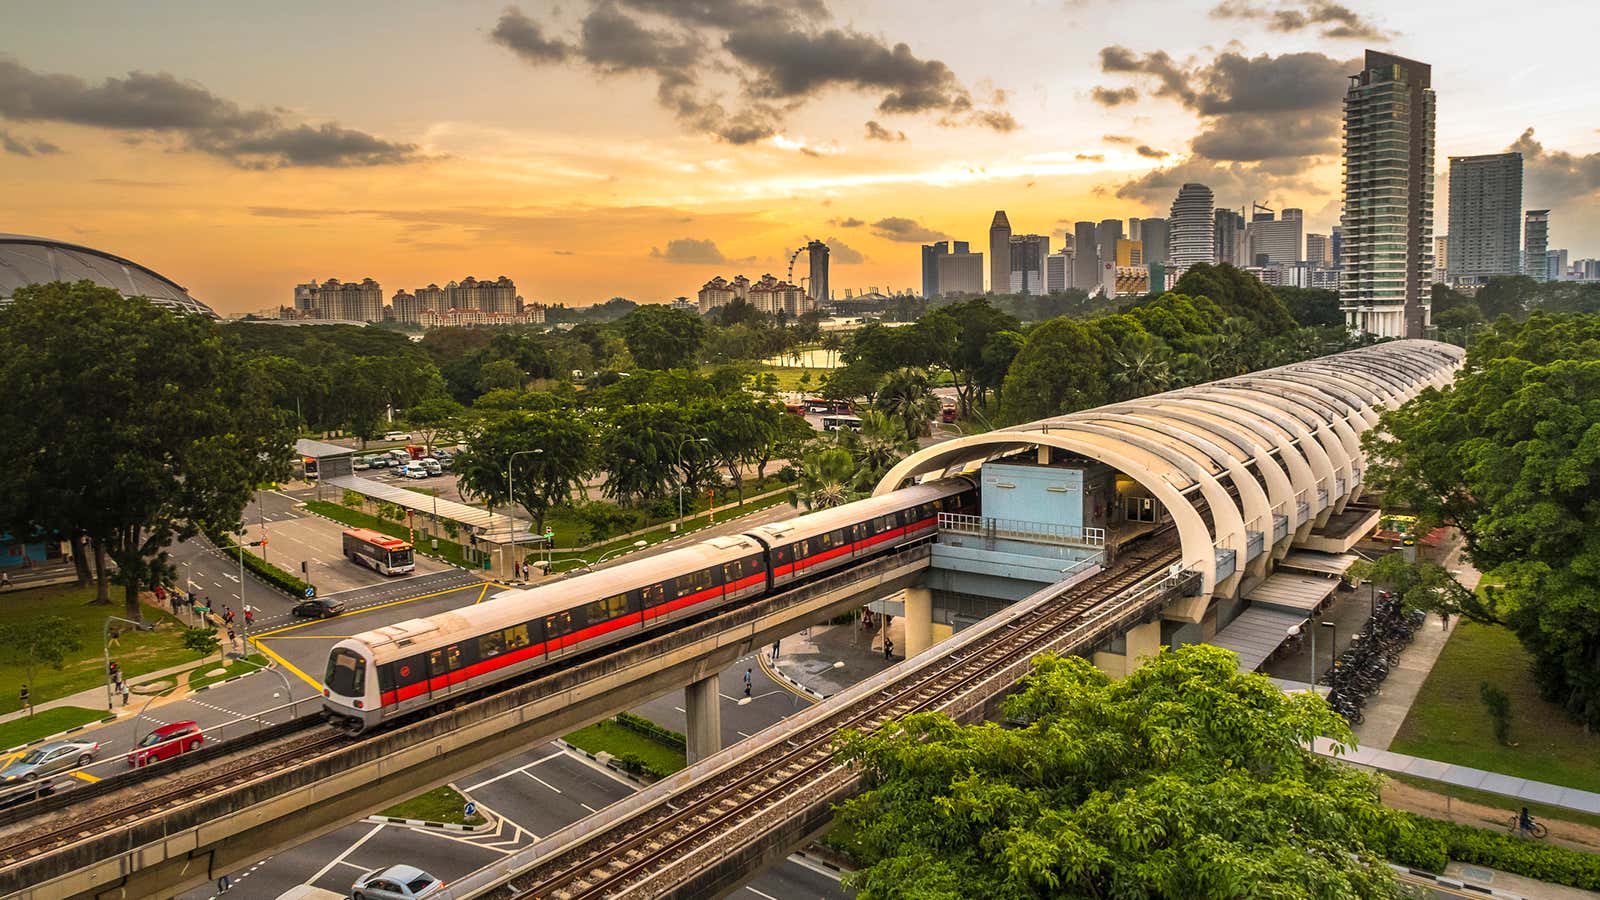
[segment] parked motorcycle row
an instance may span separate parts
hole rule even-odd
[[[1327,699],[1330,705],[1353,725],[1359,725],[1364,719],[1361,709],[1368,697],[1375,693],[1393,666],[1397,664],[1401,651],[1412,641],[1417,630],[1424,622],[1426,614],[1419,610],[1404,611],[1399,599],[1386,592],[1380,592],[1372,617],[1334,664],[1318,681],[1331,687]]]

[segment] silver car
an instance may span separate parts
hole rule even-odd
[[[7,783],[35,780],[85,766],[92,762],[100,746],[98,742],[85,741],[54,741],[39,746],[13,760],[0,770],[0,779]]]
[[[412,866],[400,864],[369,872],[360,878],[352,886],[352,900],[412,900],[433,896],[443,891],[445,884],[424,871]]]

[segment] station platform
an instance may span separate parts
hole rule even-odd
[[[882,627],[863,627],[858,613],[850,624],[819,624],[780,640],[777,661],[770,659],[771,644],[764,648],[763,665],[782,682],[813,698],[826,698],[903,660],[903,628],[901,618],[895,617],[889,627],[889,637],[893,647],[893,659],[884,657]]]

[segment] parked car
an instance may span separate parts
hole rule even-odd
[[[412,439],[412,435],[408,432],[398,431],[392,431],[384,434],[384,440],[389,441],[408,441]]]
[[[143,767],[151,763],[171,759],[182,753],[192,752],[200,748],[205,741],[197,722],[190,720],[177,722],[158,727],[145,736],[126,757],[131,765]]]
[[[439,460],[440,465],[443,470],[447,471],[453,469],[453,457],[448,455]]]
[[[292,608],[292,614],[297,617],[324,618],[336,616],[345,611],[345,605],[343,601],[331,598],[314,598],[299,602]]]
[[[390,457],[380,455],[368,458],[366,461],[371,468],[388,468],[390,465]]]
[[[407,478],[416,479],[426,479],[430,474],[424,466],[414,463],[404,468],[403,473]]]
[[[11,783],[36,780],[89,765],[93,760],[100,746],[98,742],[85,740],[63,740],[46,743],[32,749],[12,760],[0,769],[0,782]]]
[[[444,474],[440,460],[429,457],[413,465],[422,465],[429,475],[435,476]]]
[[[435,459],[442,460],[448,458],[449,454],[442,448],[434,448],[429,455]]]
[[[357,457],[352,459],[352,469],[357,471],[371,469],[371,464],[364,458]]]
[[[433,896],[442,892],[445,884],[426,872],[415,867],[401,864],[371,871],[357,879],[351,889],[352,900],[412,900]]]

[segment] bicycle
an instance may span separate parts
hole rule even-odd
[[[1536,839],[1544,839],[1549,835],[1547,826],[1530,817],[1528,829],[1521,828],[1520,815],[1514,814],[1509,818],[1508,828],[1511,833],[1521,836],[1530,836]]]

